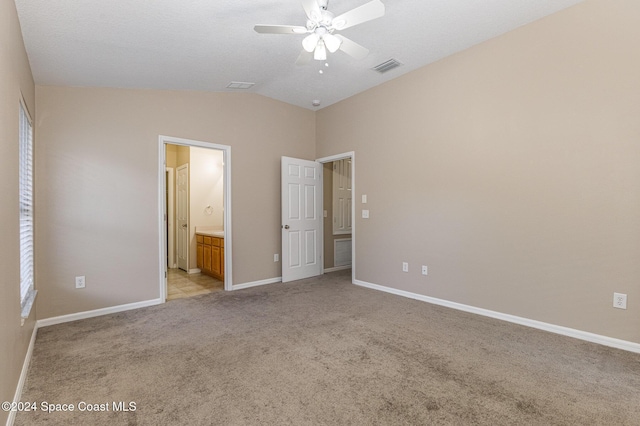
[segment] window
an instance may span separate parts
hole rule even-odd
[[[20,291],[22,318],[27,318],[31,309],[35,297],[34,278],[34,240],[33,209],[33,147],[32,124],[24,103],[20,102],[19,137],[19,179],[20,241]]]

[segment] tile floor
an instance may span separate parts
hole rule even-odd
[[[184,271],[179,269],[168,269],[167,278],[167,301],[171,300],[209,293],[217,291],[222,291],[224,288],[224,282],[203,274],[188,274]]]

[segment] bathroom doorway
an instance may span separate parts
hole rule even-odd
[[[324,273],[348,269],[352,269],[352,279],[355,279],[355,271],[353,259],[355,251],[355,204],[353,198],[355,191],[355,152],[350,152],[323,158],[315,160],[323,164],[323,268]]]
[[[163,177],[159,182],[161,198],[160,202],[161,246],[161,259],[160,288],[161,298],[165,301],[224,289],[229,290],[231,286],[231,222],[230,211],[231,201],[230,162],[230,147],[216,144],[170,137],[160,136],[159,141],[160,160]],[[172,183],[168,170],[189,170],[184,177],[187,181],[188,193],[183,196],[184,206],[177,206],[180,190],[177,172]],[[214,264],[218,265],[217,274],[203,267],[203,243],[213,243],[215,247],[207,246],[204,251],[208,256],[217,255]],[[178,259],[182,251],[185,258],[182,262],[177,261],[172,265],[170,253],[173,251]],[[179,230],[183,231],[184,243],[181,248]],[[176,195],[172,201],[169,188],[174,188]],[[209,262],[204,261],[204,266],[212,265],[209,257]],[[182,217],[182,222],[178,225],[178,217]],[[169,214],[173,209],[174,215]]]

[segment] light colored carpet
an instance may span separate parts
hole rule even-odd
[[[428,424],[535,425],[640,425],[640,355],[350,285],[350,270],[287,284],[276,284],[233,292],[221,292],[178,300],[163,305],[43,328],[39,330],[22,401],[76,404],[76,412],[18,413],[15,425],[53,424],[102,425],[424,425]],[[77,411],[79,402],[109,405],[108,412]],[[113,412],[112,402],[136,402],[136,411]]]

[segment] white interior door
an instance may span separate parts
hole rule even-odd
[[[320,275],[321,271],[321,229],[322,165],[317,162],[286,157],[282,157],[281,188],[282,214],[282,281],[285,282]]]
[[[175,253],[175,196],[174,198],[175,190],[174,169],[166,167],[166,202],[165,204],[166,208],[165,217],[167,233],[166,237],[167,245],[167,268],[177,268]]]
[[[188,178],[189,174],[188,163],[177,168],[177,175],[176,179],[177,195],[176,199],[177,209],[176,222],[177,232],[177,260],[178,268],[187,271],[189,270],[188,254],[189,248],[189,225],[188,221],[189,215],[188,207],[189,203],[189,185]]]

